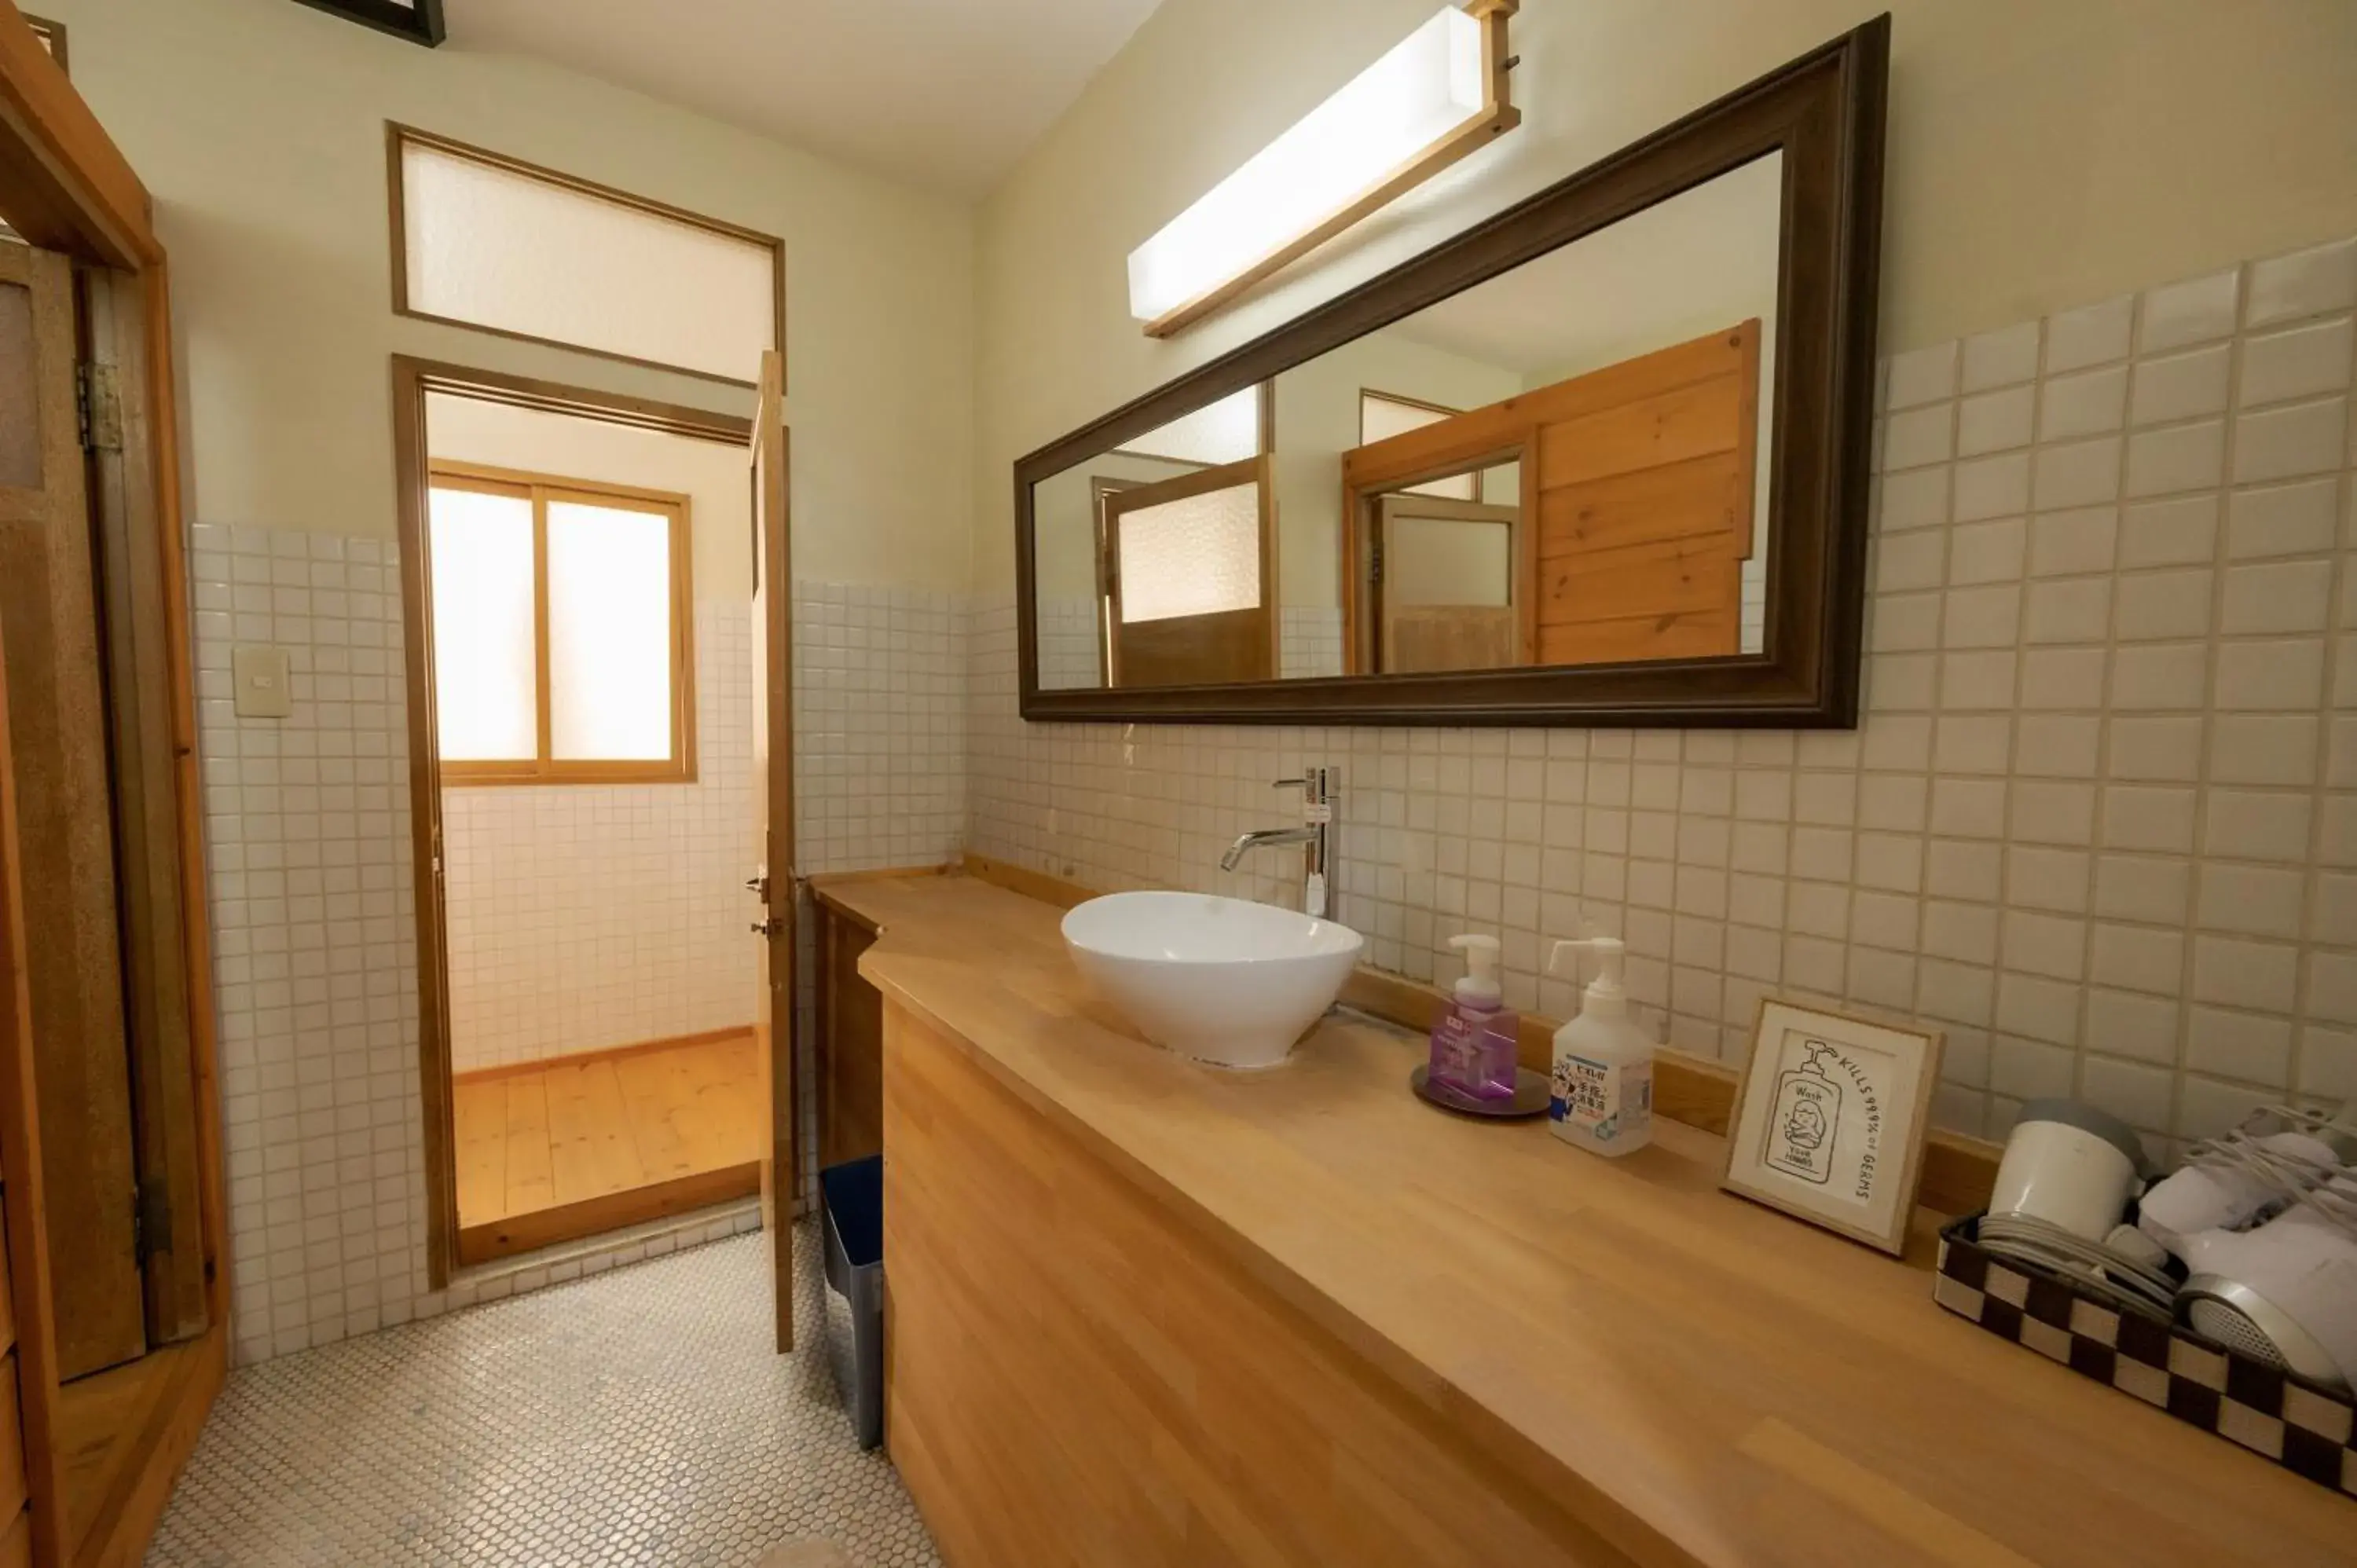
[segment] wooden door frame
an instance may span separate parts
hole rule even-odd
[[[445,1290],[459,1267],[447,935],[436,865],[441,845],[441,776],[434,716],[434,680],[425,504],[432,463],[426,423],[427,395],[441,393],[743,447],[753,425],[742,416],[395,353],[391,357],[397,532],[401,557],[401,584],[420,1028],[420,1066],[427,1198],[427,1262],[429,1289]]]
[[[1476,476],[1508,463],[1517,464],[1520,482],[1519,508],[1525,521],[1516,534],[1518,633],[1528,659],[1535,646],[1535,594],[1518,592],[1525,581],[1535,584],[1537,568],[1535,513],[1538,503],[1535,424],[1528,421],[1480,419],[1493,409],[1510,409],[1512,399],[1408,432],[1408,437],[1427,437],[1404,457],[1393,458],[1398,436],[1343,453],[1340,516],[1344,520],[1341,553],[1344,673],[1368,677],[1379,673],[1380,607],[1372,581],[1372,538],[1382,526],[1380,505],[1386,496],[1415,486],[1470,472]],[[1465,438],[1452,440],[1449,428],[1467,420]]]
[[[148,911],[178,925],[187,973],[190,1053],[207,1330],[188,1347],[188,1372],[175,1380],[166,1411],[141,1431],[122,1433],[125,1477],[108,1497],[104,1517],[82,1522],[81,1552],[131,1562],[139,1556],[225,1375],[231,1288],[214,995],[192,669],[193,659],[167,252],[155,233],[149,193],[12,0],[0,0],[0,212],[28,243],[70,256],[109,288],[124,333],[144,345],[135,389],[146,420],[145,451],[127,451],[123,525],[156,570],[164,615],[173,822],[183,892],[179,909]],[[21,1049],[0,1066],[0,1172],[7,1214],[35,1563],[61,1563],[71,1553],[54,1434],[61,1392],[55,1380],[38,1120],[31,1099],[31,1060]]]
[[[773,349],[761,356],[755,414],[745,445],[752,500],[751,516],[755,598],[761,609],[762,711],[757,726],[763,739],[767,776],[753,784],[765,800],[759,820],[767,834],[757,875],[749,884],[763,898],[761,972],[765,991],[756,1020],[756,1040],[767,1048],[759,1068],[770,1102],[770,1155],[762,1163],[762,1218],[770,1236],[775,1346],[780,1355],[794,1350],[796,1296],[793,1222],[803,1195],[800,1141],[799,981],[801,901],[793,751],[793,693],[791,433],[785,419],[785,356]]]

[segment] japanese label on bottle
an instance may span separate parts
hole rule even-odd
[[[1549,1113],[1552,1121],[1566,1124],[1595,1143],[1607,1143],[1646,1127],[1650,1122],[1652,1077],[1651,1062],[1617,1067],[1569,1054],[1559,1056],[1554,1065]]]

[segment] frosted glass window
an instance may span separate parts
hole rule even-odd
[[[1117,520],[1122,621],[1126,624],[1254,608],[1262,603],[1259,486],[1248,482],[1122,513]]]
[[[547,507],[551,752],[555,759],[660,760],[670,757],[673,741],[673,595],[669,515],[552,499]]]
[[[650,491],[630,492],[552,477],[453,464],[436,470],[429,495],[437,734],[446,784],[685,782],[695,778],[694,674],[687,574],[690,547],[688,498]]]
[[[1456,417],[1452,411],[1372,392],[1362,392],[1361,409],[1361,445],[1372,444]],[[1475,500],[1480,477],[1469,473],[1404,489],[1403,493],[1446,499]]]
[[[1215,467],[1253,457],[1261,452],[1263,384],[1255,384],[1125,443],[1119,450],[1130,454]]]
[[[533,503],[528,497],[436,487],[428,492],[437,729],[442,757],[448,761],[531,762],[539,755]]]
[[[779,344],[777,307],[781,247],[774,239],[688,220],[477,155],[399,134],[403,274],[398,306],[407,311],[750,384],[757,377],[761,352]]]
[[[1384,590],[1391,603],[1402,607],[1508,607],[1512,600],[1512,528],[1503,522],[1398,516],[1392,521],[1384,575]]]

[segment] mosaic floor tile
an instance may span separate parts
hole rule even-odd
[[[807,1337],[800,1354],[779,1358],[770,1348],[767,1237],[751,1233],[530,1294],[288,1356],[233,1372],[150,1548],[148,1568],[750,1568],[776,1545],[806,1540],[837,1542],[858,1568],[939,1568],[934,1547],[888,1460],[857,1448],[819,1342],[818,1271],[813,1258],[796,1317]],[[808,1256],[814,1240],[805,1225],[796,1241]]]

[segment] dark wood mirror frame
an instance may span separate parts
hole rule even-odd
[[[1014,467],[1022,717],[1028,720],[1196,723],[1851,727],[1857,723],[1864,594],[1889,20],[1886,15],[1548,188],[1458,236],[1020,459]],[[1039,684],[1033,486],[1076,464],[1759,158],[1781,151],[1784,162],[1765,648],[1761,655],[1420,675],[1349,676],[1231,685],[1042,691]]]

